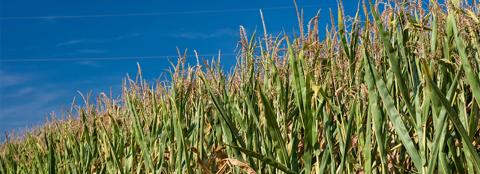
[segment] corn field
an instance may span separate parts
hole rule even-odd
[[[92,102],[85,96],[85,106],[74,107],[67,113],[72,118],[50,122],[20,138],[10,137],[0,146],[0,173],[117,173],[121,174],[138,173],[289,173],[480,173],[480,5],[475,2],[450,1],[442,3],[431,1],[380,2],[363,2],[354,17],[344,16],[342,4],[338,6],[338,16],[315,16],[306,22],[298,9],[299,34],[295,37],[269,34],[264,27],[263,32],[247,34],[241,26],[237,63],[231,72],[225,73],[218,58],[212,60],[188,64],[186,54],[179,54],[179,63],[172,68],[170,81],[150,83],[143,79],[140,70],[136,78],[124,80],[121,98],[110,97],[102,93]],[[319,28],[318,18],[331,18],[331,24],[325,29]]]

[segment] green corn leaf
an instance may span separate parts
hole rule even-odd
[[[425,65],[424,65],[425,76],[427,83],[432,89],[435,98],[440,101],[447,112],[449,120],[452,121],[452,122],[456,129],[459,133],[468,151],[472,156],[474,161],[473,161],[477,170],[480,170],[480,157],[479,155],[471,143],[473,142],[471,138],[466,131],[463,125],[459,119],[459,116],[455,110],[451,107],[450,103],[440,91],[436,85],[434,85],[429,72]]]
[[[405,126],[404,122],[402,120],[401,116],[396,108],[392,98],[389,94],[384,81],[378,76],[376,71],[370,62],[368,57],[366,60],[368,63],[368,73],[370,73],[370,76],[376,79],[376,88],[382,100],[385,109],[388,113],[389,118],[392,122],[396,132],[411,158],[417,170],[422,171],[423,166],[421,160],[420,156],[410,136],[408,131]]]

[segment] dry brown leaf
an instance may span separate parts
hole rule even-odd
[[[239,167],[247,173],[250,174],[256,174],[255,170],[252,168],[247,164],[243,162],[233,158],[226,158],[222,160],[224,163],[220,170],[216,173],[219,174],[225,170],[226,165],[238,166]]]

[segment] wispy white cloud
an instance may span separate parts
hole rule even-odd
[[[79,62],[75,62],[78,64],[92,67],[97,68],[103,67],[100,65],[102,64],[97,63],[99,62],[91,61],[77,61]]]
[[[114,40],[120,40],[132,38],[137,37],[143,35],[140,33],[129,33],[131,34],[126,34],[117,36],[112,39]]]
[[[82,44],[103,43],[105,43],[122,40],[137,37],[143,35],[140,33],[126,33],[128,34],[124,34],[115,36],[108,38],[85,38],[73,39],[57,43],[56,46],[57,47],[69,46],[73,45]]]
[[[4,113],[20,112],[28,110],[32,110],[31,107],[23,107],[26,106],[34,106],[43,107],[50,102],[53,101],[66,94],[66,91],[57,89],[53,90],[52,89],[48,87],[43,86],[39,88],[38,87],[34,90],[26,92],[24,91],[12,91],[13,95],[6,96],[1,98],[14,97],[19,97],[26,98],[30,99],[22,103],[17,105],[18,104],[12,104],[9,106],[0,110],[0,117],[7,115]],[[33,87],[25,87],[28,88],[32,88],[33,90]]]
[[[72,39],[74,40],[70,40],[58,43],[58,44],[55,45],[58,47],[66,46],[70,45],[73,45],[86,42],[86,40],[84,39]]]
[[[51,23],[57,22],[57,18],[53,17],[43,17],[45,18],[41,18],[40,20]]]
[[[8,93],[2,94],[2,96],[0,98],[7,100],[12,99],[19,97],[25,96],[30,94],[33,93],[35,88],[31,87],[32,86],[29,86],[25,87],[21,87],[13,90]]]
[[[43,120],[45,115],[52,110],[52,103],[68,94],[65,90],[53,89],[46,87],[41,87],[34,90],[24,94],[20,91],[15,91],[12,93],[17,93],[17,98],[24,98],[27,100],[21,100],[24,102],[12,104],[2,103],[0,106],[0,120],[4,119],[13,118],[21,120],[25,123],[28,123],[34,121],[39,121]],[[3,95],[1,98],[2,100],[6,99]]]
[[[29,121],[27,117],[31,117],[35,113],[43,111],[49,106],[50,102],[54,101],[66,95],[66,91],[58,88],[58,84],[42,84],[38,85],[31,82],[38,81],[42,76],[42,75],[26,73],[24,74],[17,73],[4,70],[0,70],[0,120],[3,120],[9,117],[23,117],[15,119],[26,121]]]
[[[77,50],[78,53],[91,54],[96,54],[105,53],[106,51],[107,50],[97,49],[81,49]]]
[[[174,38],[191,39],[207,39],[223,37],[234,37],[238,36],[238,32],[236,30],[229,28],[222,28],[224,29],[219,29],[212,32],[183,32],[173,33],[169,34],[169,36]]]
[[[11,73],[4,71],[0,70],[0,88],[4,88],[8,87],[15,86],[28,81],[32,79],[33,78],[32,75],[28,74],[23,74]]]
[[[20,74],[0,69],[0,133],[4,131],[26,127],[30,127],[35,124],[42,124],[50,113],[55,112],[56,114],[61,113],[70,107],[73,97],[76,96],[76,91],[86,86],[94,86],[93,91],[108,91],[111,84],[119,84],[122,77],[112,76],[105,76],[95,77],[95,80],[89,79],[75,79],[69,82],[54,82],[46,83],[42,81],[45,74],[35,75],[37,74]],[[89,62],[81,62],[85,64],[89,64]],[[116,89],[113,91],[120,91],[120,89]],[[120,85],[114,87],[120,87]]]

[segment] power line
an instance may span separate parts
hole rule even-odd
[[[178,57],[178,55],[160,55],[158,56],[137,56],[115,57],[86,57],[80,58],[82,57],[62,58],[27,58],[15,59],[11,58],[7,59],[0,59],[0,63],[9,63],[30,62],[67,62],[76,61],[74,62],[81,61],[107,61],[128,60],[142,60],[161,59]],[[220,54],[206,54],[202,55],[198,55],[200,57],[210,57],[217,56]],[[236,55],[235,53],[221,53],[220,56],[231,56]],[[186,55],[187,58],[192,58],[196,56],[196,55]]]
[[[113,14],[103,14],[81,15],[75,15],[41,16],[20,16],[4,17],[0,17],[0,20],[24,20],[45,19],[64,19],[87,18],[91,18],[112,17],[116,17],[139,16],[157,16],[180,15],[202,14],[221,13],[239,12],[258,11],[259,9],[266,10],[274,10],[291,9],[295,8],[292,6],[281,6],[277,7],[257,8],[234,9],[212,10],[185,11],[169,12],[162,12],[140,13],[135,13]],[[303,6],[303,8],[317,7],[319,6],[309,5],[307,6]]]

